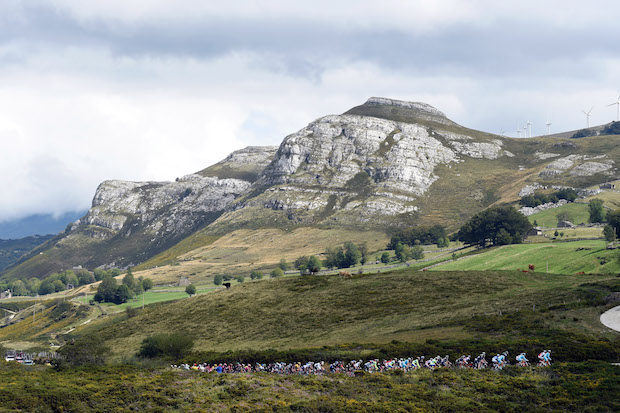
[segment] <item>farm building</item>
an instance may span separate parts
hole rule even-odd
[[[600,189],[615,189],[615,184],[609,183],[604,183],[599,186]]]
[[[526,234],[526,236],[539,236],[543,235],[543,232],[541,228],[539,227],[533,227],[533,228],[529,230]]]

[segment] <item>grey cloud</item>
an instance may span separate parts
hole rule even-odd
[[[570,72],[577,76],[591,75],[598,68],[585,66],[583,61],[590,58],[617,57],[620,53],[613,27],[583,28],[554,28],[521,20],[507,21],[499,20],[488,26],[476,27],[458,25],[425,35],[414,35],[389,27],[350,28],[345,25],[325,25],[300,18],[296,20],[280,20],[265,18],[241,19],[218,19],[205,17],[191,21],[162,21],[155,23],[142,23],[132,27],[120,22],[96,21],[82,24],[63,12],[44,6],[23,8],[24,18],[4,22],[3,41],[23,41],[53,47],[70,45],[86,47],[95,46],[107,48],[113,53],[121,56],[184,57],[210,59],[236,52],[249,52],[263,56],[264,65],[273,71],[318,80],[325,67],[343,62],[368,61],[383,67],[419,75],[456,73],[475,76],[505,76],[518,75],[555,76],[560,66],[563,73]]]

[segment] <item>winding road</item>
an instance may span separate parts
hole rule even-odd
[[[602,324],[609,328],[614,330],[620,332],[620,306],[617,306],[607,311],[600,316],[600,320]]]

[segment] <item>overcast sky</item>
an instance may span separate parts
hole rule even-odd
[[[543,134],[548,115],[554,132],[585,127],[585,116],[580,112],[593,106],[591,125],[615,120],[615,107],[605,106],[617,100],[620,87],[620,1],[468,1],[460,0],[304,1],[114,0],[96,1],[62,0],[1,0],[0,7],[0,221],[37,213],[58,213],[88,208],[97,185],[105,179],[168,180],[199,170],[224,158],[229,152],[250,145],[278,145],[284,137],[323,115],[343,112],[374,95],[430,103],[464,126],[516,137],[516,127],[531,119],[535,134]]]

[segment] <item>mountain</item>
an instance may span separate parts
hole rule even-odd
[[[0,239],[0,271],[12,265],[20,259],[25,254],[54,237],[53,235],[35,235],[18,239],[4,240]]]
[[[288,230],[303,227],[385,231],[415,225],[442,224],[454,230],[473,214],[491,205],[516,201],[521,193],[537,186],[557,185],[581,188],[619,178],[616,163],[620,160],[620,147],[616,136],[596,136],[579,139],[544,137],[525,139],[508,138],[466,128],[448,119],[444,113],[427,104],[372,97],[367,102],[340,115],[330,115],[320,118],[285,138],[279,147],[250,147],[233,153],[219,163],[171,182],[140,182],[106,181],[96,191],[91,209],[63,234],[42,246],[18,265],[6,271],[2,277],[40,276],[76,265],[87,267],[136,265],[184,240],[192,233],[219,237],[237,230],[276,228]]]
[[[58,216],[54,216],[50,214],[37,214],[28,216],[20,219],[0,222],[0,239],[20,239],[26,237],[37,235],[52,234],[56,234],[64,230],[71,223],[85,214],[87,211],[68,212]]]

